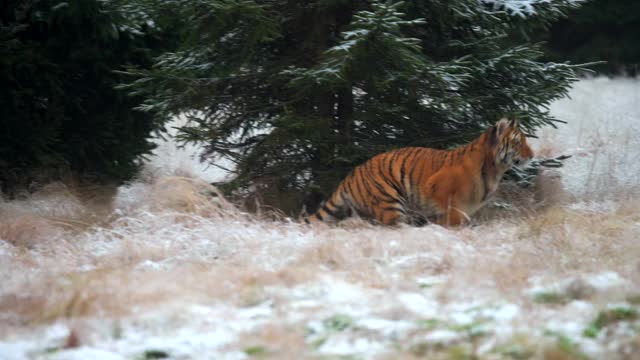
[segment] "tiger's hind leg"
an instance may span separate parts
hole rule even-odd
[[[406,214],[406,211],[403,206],[399,203],[390,203],[380,203],[375,214],[375,219],[380,223],[384,225],[397,225],[401,223],[408,223],[408,218]]]

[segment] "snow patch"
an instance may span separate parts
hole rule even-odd
[[[424,295],[416,293],[400,293],[397,297],[400,302],[409,310],[424,317],[435,317],[438,313],[438,309],[439,305],[435,300],[427,299]]]

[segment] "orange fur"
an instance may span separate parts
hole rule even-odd
[[[418,147],[403,148],[378,155],[358,166],[340,183],[337,189],[316,213],[305,219],[307,223],[322,221],[335,221],[350,215],[354,212],[361,216],[386,225],[392,225],[401,222],[408,223],[434,221],[442,225],[457,225],[462,223],[481,207],[496,189],[504,173],[515,164],[533,158],[533,153],[527,144],[526,139],[515,120],[502,119],[471,143],[449,151]]]

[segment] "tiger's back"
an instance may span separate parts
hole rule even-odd
[[[316,213],[305,219],[308,223],[320,221],[336,221],[355,213],[362,217],[387,225],[401,223],[421,223],[425,221],[432,221],[445,225],[458,225],[482,206],[486,200],[496,189],[502,175],[515,163],[529,159],[534,155],[515,121],[500,120],[497,125],[489,129],[473,142],[450,151],[418,147],[408,147],[380,154],[358,166],[341,182],[336,190]]]

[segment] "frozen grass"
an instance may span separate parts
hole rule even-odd
[[[301,358],[464,359],[470,358],[493,359],[631,359],[640,352],[640,323],[637,315],[640,299],[640,217],[638,199],[640,119],[640,80],[583,79],[572,91],[572,99],[555,103],[553,113],[570,123],[557,130],[543,130],[534,145],[539,153],[550,156],[574,154],[562,170],[546,173],[532,191],[502,188],[500,201],[509,207],[489,207],[475,218],[475,225],[451,230],[436,226],[383,228],[352,220],[335,227],[307,227],[288,221],[275,222],[244,214],[225,201],[208,182],[225,175],[203,167],[189,157],[195,149],[178,149],[171,143],[163,143],[140,180],[118,189],[100,188],[80,189],[70,184],[52,184],[38,193],[0,205],[0,359],[11,359],[252,358],[297,359]]]

